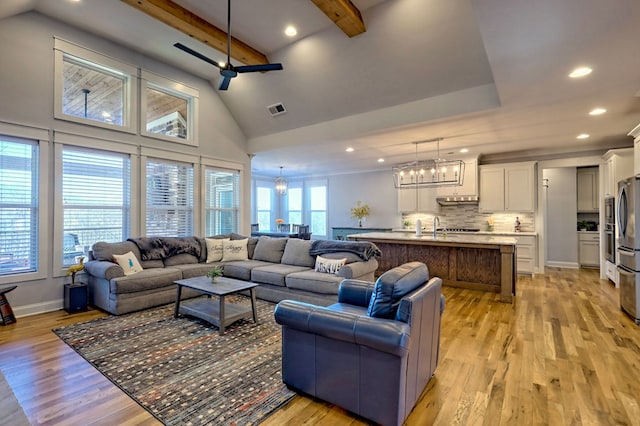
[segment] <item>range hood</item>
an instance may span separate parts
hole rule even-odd
[[[436,200],[438,204],[443,206],[458,205],[466,205],[464,204],[473,205],[479,203],[479,196],[444,196],[442,197],[437,197]]]

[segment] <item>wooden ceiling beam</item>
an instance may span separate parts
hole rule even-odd
[[[367,31],[359,9],[349,0],[310,0],[344,32],[348,37],[353,37]]]
[[[217,27],[179,5],[169,0],[120,0],[123,2],[162,22],[215,49],[227,54],[227,32]],[[231,58],[248,65],[266,64],[270,62],[264,54],[232,36],[231,43]]]

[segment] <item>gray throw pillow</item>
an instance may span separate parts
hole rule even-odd
[[[288,240],[281,261],[282,264],[297,266],[302,266],[312,268],[315,266],[315,260],[313,256],[309,255],[309,250],[313,241],[309,240],[304,240],[292,238]]]
[[[258,240],[253,257],[254,260],[258,260],[275,263],[280,263],[287,243],[288,238],[274,238],[266,236],[261,236]]]
[[[427,282],[429,279],[429,271],[425,264],[418,262],[412,262],[401,265],[386,272],[379,277],[375,284],[372,296],[368,307],[367,314],[372,317],[391,319],[395,318],[400,300],[406,295]]]

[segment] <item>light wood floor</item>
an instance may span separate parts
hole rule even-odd
[[[516,301],[513,305],[499,303],[497,295],[452,288],[443,289],[447,302],[443,317],[440,362],[436,372],[406,423],[410,425],[535,425],[640,425],[640,328],[620,311],[617,291],[610,282],[599,280],[597,270],[562,270],[552,268],[535,278],[519,277]],[[0,368],[32,424],[97,425],[150,425],[159,423],[55,336],[50,328],[105,315],[97,311],[73,315],[61,311],[19,319],[16,324],[0,327]],[[330,405],[304,397],[296,397],[292,402],[269,418],[263,425],[362,425],[366,422]]]

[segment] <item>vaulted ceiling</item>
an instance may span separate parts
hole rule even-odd
[[[415,158],[415,141],[442,137],[441,155],[457,156],[461,147],[487,161],[540,158],[596,152],[633,144],[627,134],[640,120],[640,51],[639,39],[640,1],[632,0],[387,0],[232,0],[231,31],[233,37],[263,54],[266,60],[283,63],[284,71],[240,75],[220,96],[247,136],[249,152],[256,154],[251,167],[259,174],[277,174],[282,165],[286,176],[382,169]],[[220,37],[204,44],[198,35],[191,37],[173,23],[151,16],[141,8],[169,4],[161,0],[94,0],[3,0],[0,4],[0,18],[34,10],[112,40],[211,81],[216,88],[220,70],[173,47],[178,41],[219,62],[227,55],[212,47]],[[210,25],[226,32],[226,0],[174,0],[176,6]],[[364,32],[350,37],[335,16],[335,7],[348,16],[350,4],[359,11]],[[593,73],[582,79],[568,79],[569,72],[578,65],[591,65]],[[267,106],[282,102],[288,112],[274,117],[268,113]],[[298,34],[290,39],[282,32],[289,23],[297,27]],[[435,147],[420,145],[420,156],[434,156]],[[608,109],[601,117],[587,115],[594,106]],[[347,27],[358,26],[357,15],[349,15]],[[579,133],[591,134],[586,140],[575,139]],[[231,61],[236,65],[244,64],[240,58]],[[351,145],[353,153],[344,152]]]

